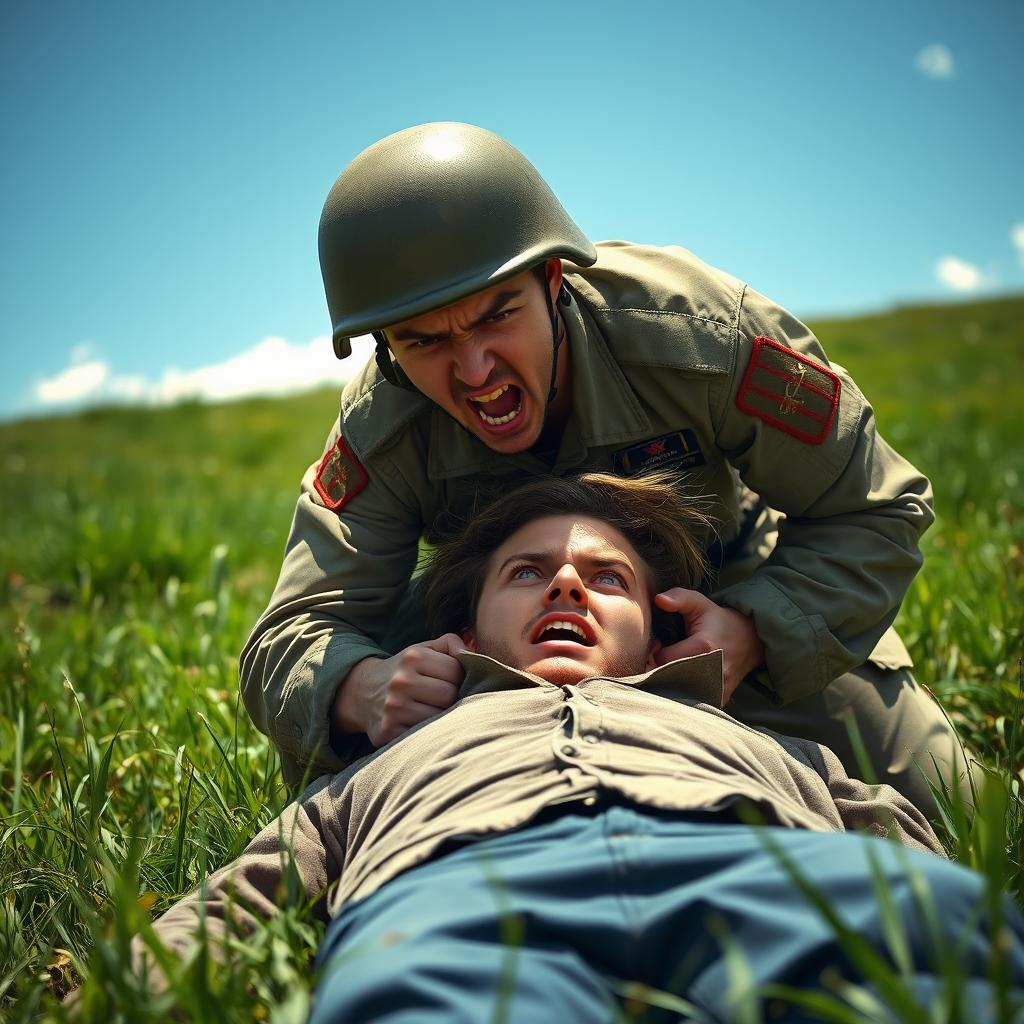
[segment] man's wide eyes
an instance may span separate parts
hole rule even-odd
[[[607,570],[596,573],[592,578],[592,582],[600,586],[612,586],[627,589],[623,577],[617,572]],[[540,570],[535,567],[525,565],[516,567],[511,571],[509,579],[514,581],[544,578]]]
[[[512,572],[510,578],[513,580],[517,580],[533,578],[540,578],[540,574],[538,570],[529,566],[518,566]]]

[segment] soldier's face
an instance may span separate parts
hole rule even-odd
[[[442,309],[399,323],[385,331],[390,348],[403,371],[417,388],[493,450],[504,453],[522,452],[536,442],[544,425],[552,366],[552,329],[542,286],[535,273],[526,272]],[[548,292],[554,297],[561,282],[561,264],[555,259],[546,264]],[[560,394],[567,394],[568,354],[564,345],[559,363]]]
[[[628,540],[611,525],[588,517],[560,515],[540,518],[521,528],[500,546],[490,560],[479,601],[474,627],[462,636],[468,648],[537,675],[556,685],[568,685],[590,676],[626,676],[654,667],[653,657],[660,645],[652,638],[651,601],[646,567]]]

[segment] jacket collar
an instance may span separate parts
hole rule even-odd
[[[608,344],[594,319],[575,297],[570,304],[559,306],[567,334],[567,343],[572,360],[573,409],[562,440],[556,471],[563,464],[570,466],[581,461],[587,448],[631,441],[649,434],[650,422],[635,393],[610,352]],[[523,468],[534,471],[542,468],[541,461],[528,452],[511,455],[497,455],[438,406],[434,406],[431,415],[428,473],[432,479],[444,479],[503,468]]]
[[[625,686],[630,686],[682,703],[703,703],[719,709],[724,707],[723,663],[721,650],[717,650],[671,662],[641,674],[610,680]],[[536,675],[512,668],[487,656],[471,652],[464,652],[457,657],[465,671],[465,678],[459,692],[459,699],[476,694],[539,687],[547,687],[552,685]],[[583,689],[590,683],[611,677],[591,677],[576,685]]]

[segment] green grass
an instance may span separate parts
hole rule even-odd
[[[233,970],[214,969],[202,956],[182,973],[164,999],[146,995],[126,972],[128,939],[214,868],[234,857],[286,801],[269,744],[250,724],[237,699],[237,654],[274,585],[301,470],[318,455],[336,410],[336,394],[322,392],[285,400],[148,410],[110,409],[0,426],[0,674],[0,1015],[13,1021],[62,1018],[57,996],[82,974],[88,1017],[107,1020],[164,1020],[169,1002],[176,1002],[197,1019],[304,1020],[308,1008],[309,964],[319,933],[304,909],[282,893],[282,915],[238,949]],[[860,320],[813,324],[831,357],[847,366],[875,404],[882,433],[933,479],[938,519],[925,541],[926,565],[907,598],[898,624],[917,662],[916,676],[934,691],[990,772],[981,812],[971,824],[955,806],[948,809],[950,851],[1024,903],[1020,670],[1024,597],[1024,445],[1020,440],[1024,402],[1024,298],[966,305],[907,309]],[[639,991],[625,980],[631,1006],[672,998]]]

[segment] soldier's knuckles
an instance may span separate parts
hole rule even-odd
[[[400,692],[397,693],[392,690],[384,699],[384,717],[386,721],[393,722],[396,716],[406,704],[406,697]]]
[[[390,681],[387,692],[388,697],[402,694],[410,689],[416,677],[414,673],[407,668],[402,668],[395,672]]]
[[[415,672],[417,668],[422,662],[423,654],[417,647],[410,647],[402,651],[398,656],[398,663],[399,669],[408,672]]]

